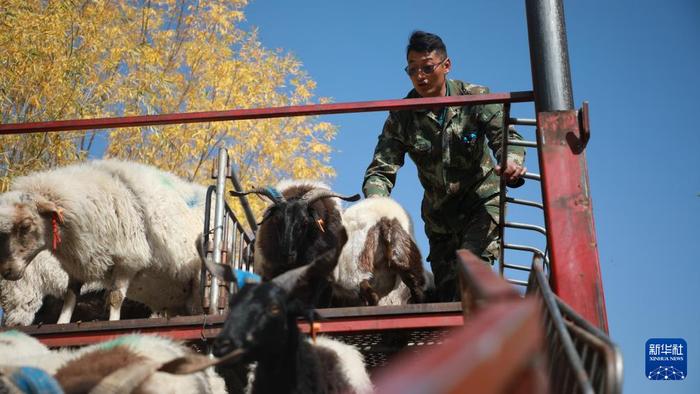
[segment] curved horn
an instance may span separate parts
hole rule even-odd
[[[198,253],[201,261],[205,267],[211,274],[227,283],[231,283],[232,282],[237,283],[237,278],[231,266],[214,262],[206,256],[205,243],[202,234],[199,234],[196,241]]]
[[[300,200],[308,202],[306,204],[311,204],[323,198],[327,198],[334,197],[339,198],[346,201],[356,201],[360,199],[360,195],[358,194],[353,195],[349,196],[342,195],[327,189],[316,188],[309,191],[302,196]]]
[[[273,278],[271,281],[273,283],[285,290],[289,294],[297,285],[297,284],[306,273],[309,269],[311,265],[309,264],[285,272]]]
[[[196,354],[192,354],[174,359],[166,363],[157,370],[160,372],[164,372],[176,375],[185,375],[201,371],[209,367],[218,365],[227,362],[235,361],[242,357],[248,351],[244,349],[237,349],[220,358],[210,358],[207,356]]]
[[[106,394],[129,393],[150,377],[161,367],[163,363],[149,359],[129,365],[116,370],[105,377],[88,393],[92,394]]]
[[[241,197],[241,196],[253,193],[263,195],[267,197],[275,203],[275,204],[280,203],[286,201],[283,195],[273,187],[265,187],[263,188],[255,188],[255,189],[243,192],[235,191],[231,191],[229,192],[232,196]]]

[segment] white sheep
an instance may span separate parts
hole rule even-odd
[[[0,366],[28,366],[42,369],[52,374],[64,363],[71,358],[71,351],[67,350],[60,350],[52,351],[38,340],[20,331],[12,330],[0,332]]]
[[[59,263],[47,250],[38,254],[32,263],[25,269],[23,277],[16,281],[4,280],[0,279],[0,307],[5,311],[4,324],[9,326],[24,325],[32,324],[36,314],[41,307],[45,296],[53,296],[63,300],[68,284],[68,274],[61,268]]]
[[[34,338],[17,331],[0,332],[0,366],[29,366],[43,369],[54,376],[66,392],[130,392],[134,391],[144,393],[226,393],[225,382],[210,369],[188,375],[175,375],[157,371],[160,366],[174,359],[192,354],[191,350],[183,345],[161,337],[149,335],[125,335],[109,341],[88,346],[76,350],[66,349],[51,351]]]
[[[412,221],[406,211],[394,200],[388,197],[373,197],[354,204],[343,212],[343,224],[347,232],[348,240],[341,252],[334,273],[334,278],[337,284],[348,289],[357,289],[365,303],[372,305],[398,305],[413,302],[424,302],[425,292],[432,284],[432,275],[424,269],[420,252],[414,240]]]
[[[58,261],[47,251],[41,251],[25,269],[23,277],[16,281],[0,280],[0,306],[5,312],[3,323],[8,326],[22,326],[32,324],[43,303],[45,296],[52,296],[63,301],[66,294],[69,280],[68,275],[61,267]],[[189,285],[185,284],[163,275],[156,275],[148,271],[142,271],[135,276],[127,292],[127,298],[144,304],[157,316],[173,316],[187,313],[186,305],[189,298]],[[94,282],[82,286],[81,294],[94,291],[103,290],[99,284]],[[102,312],[101,308],[105,304],[99,304],[100,310],[89,310],[89,316],[99,317]],[[63,311],[67,316],[59,319],[70,320],[71,311]],[[43,323],[52,323],[50,320]]]
[[[98,282],[109,291],[110,320],[119,320],[121,306],[131,282],[138,277],[162,277],[179,284],[175,289],[161,288],[161,292],[186,292],[188,313],[198,313],[202,310],[199,298],[200,267],[195,242],[203,227],[205,188],[182,180],[176,176],[149,166],[113,160],[101,160],[37,173],[15,179],[10,191],[0,196],[0,273],[5,279],[16,280],[21,278],[27,266],[38,253],[48,249],[58,260],[70,278],[64,307],[59,323],[68,322],[75,303],[75,289],[86,282]]]
[[[113,340],[79,349],[70,360],[64,364],[56,371],[55,376],[66,392],[75,392],[75,388],[83,387],[87,384],[97,386],[93,392],[113,392],[99,390],[119,388],[118,392],[128,392],[135,391],[145,393],[226,393],[224,380],[210,369],[188,375],[175,375],[157,371],[160,366],[172,360],[193,353],[189,348],[165,338],[149,335],[124,335]]]

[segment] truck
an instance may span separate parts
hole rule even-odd
[[[588,103],[574,109],[562,0],[526,0],[533,90],[479,95],[373,101],[110,118],[72,120],[0,125],[0,134],[71,131],[92,129],[363,112],[502,103],[507,124],[535,128],[533,141],[507,141],[536,151],[540,173],[527,173],[524,178],[540,185],[541,199],[531,200],[518,197],[516,189],[501,181],[500,256],[497,266],[489,268],[468,251],[458,251],[462,302],[319,309],[315,322],[299,321],[300,328],[310,335],[327,334],[358,347],[364,355],[378,392],[423,393],[427,392],[532,393],[620,393],[622,389],[622,358],[619,350],[609,337],[585,154],[590,134]],[[218,282],[203,270],[202,292],[206,314],[195,316],[35,325],[18,328],[52,347],[75,347],[102,341],[127,333],[156,334],[187,342],[205,354],[224,323],[228,295],[235,291],[235,286]],[[203,231],[207,252],[215,262],[225,262],[240,270],[252,271],[255,219],[244,197],[240,199],[246,218],[240,221],[224,197],[226,188],[242,189],[226,151],[222,146],[214,163],[207,201],[215,201],[207,208]],[[537,210],[544,217],[544,225],[521,223],[509,219],[508,208],[514,206]],[[510,243],[509,232],[515,230],[532,232],[544,238],[544,247]],[[534,104],[534,119],[510,117],[512,103]],[[514,264],[507,259],[513,252],[532,257],[526,263]]]

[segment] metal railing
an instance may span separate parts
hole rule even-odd
[[[511,278],[508,270],[527,272],[531,271],[531,265],[511,263],[506,260],[506,250],[515,250],[529,252],[535,257],[542,258],[547,268],[549,264],[547,257],[547,249],[542,250],[534,246],[506,243],[506,228],[518,229],[535,232],[547,237],[547,231],[545,227],[506,220],[508,204],[538,208],[544,216],[544,204],[540,202],[508,197],[508,185],[503,174],[500,178],[499,213],[499,248],[498,271],[508,282],[523,287],[527,287],[527,281]],[[510,117],[510,103],[505,103],[504,108],[504,134],[500,162],[501,168],[506,168],[508,147],[511,145],[537,149],[539,144],[535,141],[509,139],[507,131],[511,125],[536,126],[536,119],[522,119]],[[522,178],[540,182],[541,178],[539,174],[527,172]],[[520,187],[523,183],[513,184],[512,188]]]
[[[509,105],[513,103],[532,102],[534,97],[531,91],[452,96],[432,98],[400,99],[343,103],[302,105],[296,106],[185,113],[104,118],[63,120],[40,122],[5,124],[0,124],[0,135],[59,132],[96,129],[152,126],[159,125],[242,120],[315,115],[381,111],[392,110],[408,110],[435,107],[491,104],[495,103]],[[204,230],[204,240],[207,254],[213,253],[214,262],[224,263],[229,261],[234,267],[243,266],[247,269],[251,259],[253,234],[247,233],[226,203],[224,197],[225,182],[219,177],[213,191],[208,191],[206,222]],[[203,284],[209,282],[209,290],[202,294],[207,310],[221,312],[222,298],[219,291],[224,289],[216,282],[202,273]],[[231,179],[235,187],[240,187],[235,176],[230,170],[230,165],[219,165],[216,172],[227,171],[226,178]],[[211,195],[215,198],[214,226],[211,226]],[[254,218],[247,209],[246,216],[250,224],[251,229],[255,230]],[[233,246],[233,239],[242,239],[243,246]],[[241,250],[245,250],[246,259],[243,259]],[[247,204],[243,203],[245,210]]]
[[[212,172],[212,178],[216,180],[215,185],[210,186],[207,190],[203,235],[203,248],[207,256],[211,255],[214,262],[228,265],[233,269],[252,271],[254,235],[244,228],[233,211],[225,200],[226,186],[226,179],[231,180],[235,188],[240,189],[234,170],[229,163],[229,158],[226,149],[220,147]],[[203,265],[201,272],[201,298],[203,302],[203,309],[210,314],[224,314],[227,310],[228,302],[228,296],[235,291],[236,283],[222,284],[206,270]],[[253,216],[245,196],[241,197],[242,205],[249,221]],[[216,202],[212,227],[212,211],[211,207],[212,199]],[[253,220],[250,228],[255,229]]]
[[[618,394],[622,392],[623,368],[621,352],[603,331],[589,323],[554,294],[544,273],[541,258],[535,257],[528,285],[527,297],[538,298],[542,312],[549,363],[550,388],[556,393],[579,393]]]
[[[527,295],[523,298],[514,286],[495,273],[476,256],[469,251],[461,250],[458,254],[465,326],[455,330],[443,340],[443,345],[418,354],[408,354],[378,374],[376,381],[378,392],[425,393],[474,393],[491,394],[512,392],[539,394],[556,393],[579,394],[619,394],[622,390],[622,360],[618,349],[603,332],[587,322],[554,295],[542,270],[542,259],[536,256],[531,272]]]
[[[494,272],[471,252],[462,249],[458,254],[463,310],[466,325],[453,331],[443,341],[443,345],[432,348],[418,354],[407,354],[379,373],[376,379],[376,393],[478,393],[482,394],[517,393],[545,394],[558,391],[550,390],[546,370],[545,338],[541,326],[541,311],[534,299],[523,299],[517,289]]]

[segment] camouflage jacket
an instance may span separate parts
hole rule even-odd
[[[492,150],[497,160],[501,158],[504,121],[503,107],[499,104],[447,107],[445,111],[415,110],[390,111],[377,143],[372,161],[366,171],[363,186],[365,196],[377,195],[388,196],[395,184],[397,172],[404,162],[406,152],[416,165],[419,179],[424,189],[422,212],[426,225],[434,231],[446,233],[460,228],[459,223],[464,219],[464,215],[480,204],[485,205],[494,218],[498,215],[499,178],[494,171],[494,163],[486,145]],[[447,80],[448,95],[487,94],[488,88],[455,80]],[[508,146],[508,158],[522,165],[524,161],[525,152],[523,147]],[[514,129],[509,128],[510,139],[523,139]],[[420,97],[414,89],[405,98]]]

